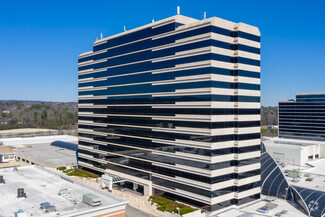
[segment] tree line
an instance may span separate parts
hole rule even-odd
[[[77,108],[77,103],[67,103],[45,102],[28,102],[12,101],[10,102],[0,102],[0,130],[4,130],[22,128],[33,128],[62,129],[73,129],[77,128],[78,117]]]

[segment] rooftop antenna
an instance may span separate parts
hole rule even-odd
[[[101,39],[103,39],[103,34],[101,32],[101,36],[100,34]]]
[[[124,25],[124,32],[126,32],[126,27]]]
[[[203,15],[205,21],[206,17],[206,12],[204,12],[204,17]]]
[[[180,15],[180,6],[177,6],[177,15]]]

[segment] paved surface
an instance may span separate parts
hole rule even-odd
[[[142,211],[134,208],[128,205],[127,204],[126,211],[126,217],[155,217],[155,216]]]

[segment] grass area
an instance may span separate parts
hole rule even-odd
[[[157,203],[159,206],[156,208],[159,210],[164,212],[164,211],[172,213],[173,211],[176,213],[178,213],[178,209],[176,208],[179,208],[181,216],[182,215],[198,210],[195,208],[193,208],[184,204],[179,203],[161,196],[155,195],[152,196],[150,196],[150,198],[153,203]]]
[[[72,176],[76,176],[88,178],[88,177],[93,178],[99,178],[99,175],[93,173],[85,170],[79,169],[68,169],[64,166],[60,167],[57,168],[57,169],[64,172],[65,173],[67,174],[65,175]]]

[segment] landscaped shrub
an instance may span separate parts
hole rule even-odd
[[[177,212],[177,210],[175,211],[175,209],[169,206],[167,206],[165,210],[167,212],[168,212],[172,213],[173,211],[176,212]]]
[[[193,208],[184,204],[180,203],[174,201],[161,196],[155,195],[151,195],[153,196],[150,196],[151,201],[160,205],[157,209],[161,211],[172,212],[178,213],[177,207],[178,208],[180,208],[180,214],[182,215],[192,212],[198,209],[194,208]]]
[[[76,176],[88,178],[88,177],[93,178],[98,178],[100,177],[96,174],[80,169],[76,169],[72,170],[73,171],[67,173],[68,176]]]
[[[61,167],[56,168],[61,171],[67,170],[66,169],[66,167],[65,166],[61,166]]]
[[[158,206],[158,208],[157,209],[163,212],[165,211],[165,207],[163,206]]]
[[[168,202],[157,199],[152,199],[152,202],[156,203],[163,206],[168,204]]]
[[[180,214],[183,215],[194,211],[198,209],[195,209],[191,207],[184,207],[180,209]]]

